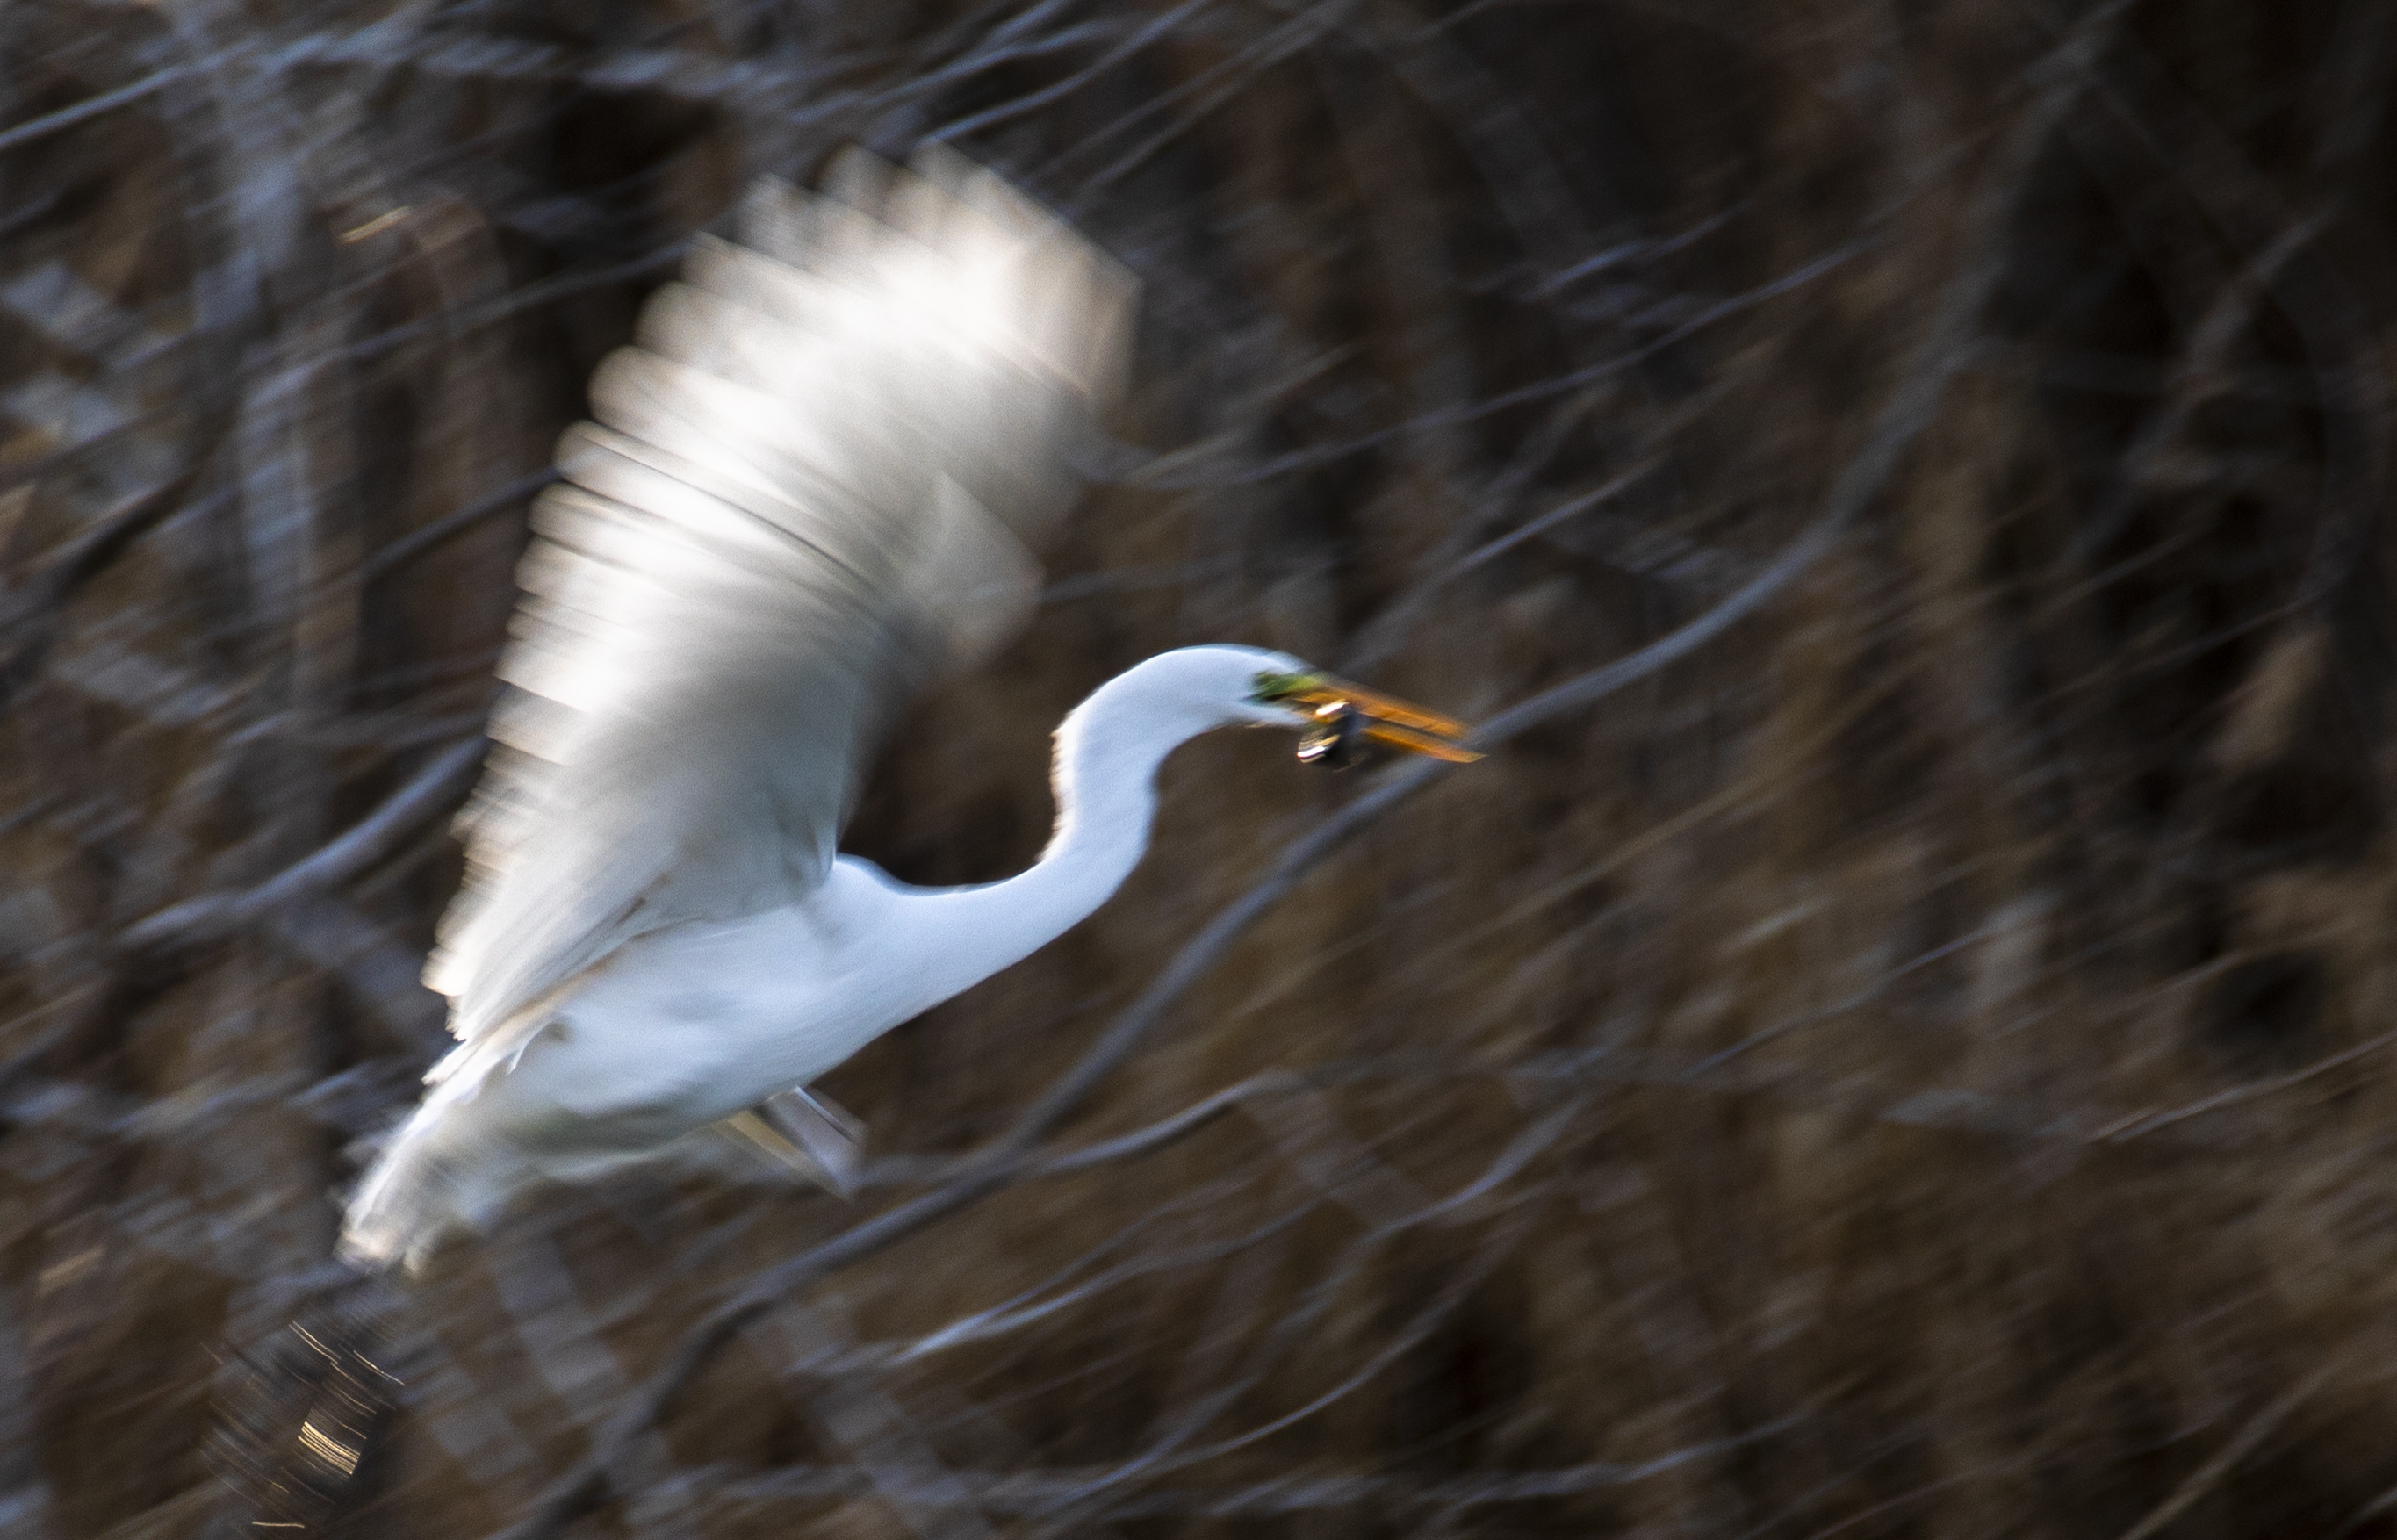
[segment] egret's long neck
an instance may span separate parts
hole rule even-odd
[[[1148,845],[1156,810],[1156,772],[1173,749],[1212,724],[1162,713],[1131,693],[1103,690],[1078,707],[1060,728],[1052,782],[1057,803],[1055,830],[1038,864],[1006,886],[1030,885],[1024,890],[1044,896],[1053,891],[1060,904],[1078,905],[1059,928],[1073,924],[1105,901],[1138,864]]]
[[[1110,897],[1140,862],[1149,840],[1156,805],[1155,778],[1159,765],[1178,744],[1216,724],[1202,716],[1156,697],[1134,672],[1108,683],[1070,714],[1058,731],[1053,780],[1057,802],[1056,831],[1037,864],[1010,880],[941,893],[934,900],[941,944],[940,982],[952,993],[1013,964],[1094,911]]]

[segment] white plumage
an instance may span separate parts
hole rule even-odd
[[[562,483],[538,504],[489,769],[465,817],[469,880],[448,917],[427,982],[449,997],[460,1046],[434,1069],[426,1100],[387,1145],[349,1207],[344,1254],[369,1268],[419,1259],[452,1225],[484,1224],[528,1181],[590,1176],[766,1103],[798,1145],[814,1143],[823,1111],[790,1095],[888,1029],[1026,955],[1105,901],[1146,847],[1156,768],[1178,743],[1215,726],[1252,721],[1311,730],[1319,751],[1362,734],[1454,758],[1457,725],[1310,673],[1297,659],[1242,647],[1189,648],[1153,658],[1102,688],[1059,730],[1057,834],[1037,866],[1010,881],[959,890],[913,890],[835,849],[864,764],[899,709],[936,676],[975,663],[1022,623],[1039,573],[1032,556],[1071,492],[1064,450],[1114,389],[1127,355],[1133,287],[1118,267],[984,172],[936,150],[899,173],[858,151],[842,156],[819,196],[762,184],[743,206],[735,243],[702,238],[683,274],[644,310],[637,341],[603,363],[590,387],[595,417],[561,440]]]

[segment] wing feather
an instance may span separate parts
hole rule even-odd
[[[734,240],[700,239],[682,274],[645,307],[635,343],[603,362],[589,389],[594,416],[560,440],[561,482],[537,502],[485,779],[462,822],[469,870],[426,979],[452,998],[452,1027],[487,1063],[533,1029],[537,1008],[631,938],[683,920],[733,917],[796,900],[823,880],[864,766],[896,710],[939,673],[979,661],[1021,625],[1039,574],[1031,553],[1061,515],[1072,483],[1064,457],[1070,435],[1119,385],[1133,288],[1119,268],[985,171],[938,149],[899,170],[858,151],[836,159],[818,195],[761,182],[738,210]]]

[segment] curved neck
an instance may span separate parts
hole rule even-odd
[[[1054,832],[1038,864],[1011,879],[923,895],[921,914],[939,932],[925,949],[933,960],[923,984],[943,999],[1022,959],[1100,907],[1132,872],[1147,849],[1156,808],[1155,776],[1163,760],[1183,742],[1219,724],[1145,690],[1137,669],[1105,685],[1067,716],[1057,732],[1052,779],[1058,811]]]

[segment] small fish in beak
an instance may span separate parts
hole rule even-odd
[[[1319,725],[1306,731],[1297,749],[1299,761],[1340,770],[1354,762],[1360,742],[1368,740],[1451,763],[1470,763],[1483,757],[1462,743],[1469,732],[1464,724],[1414,704],[1327,676],[1315,676],[1279,698],[1291,704],[1309,707]]]
[[[1301,764],[1320,765],[1332,770],[1346,770],[1354,761],[1358,746],[1363,737],[1363,716],[1345,701],[1322,705],[1313,713],[1320,724],[1303,734],[1295,753]]]

